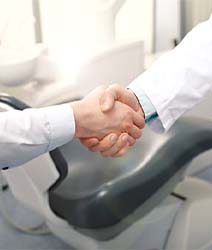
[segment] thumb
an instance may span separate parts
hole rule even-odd
[[[117,84],[116,84],[109,86],[105,91],[101,98],[100,99],[100,105],[102,112],[106,112],[112,109],[116,100],[123,103],[127,105],[133,109],[134,111],[138,111],[140,109],[140,105],[135,95],[132,90],[128,89],[126,89],[123,87]]]
[[[115,93],[114,92],[109,90],[110,89],[107,89],[100,98],[100,107],[102,112],[106,112],[110,111],[113,107],[115,103],[116,99]]]

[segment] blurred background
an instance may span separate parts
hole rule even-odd
[[[90,59],[113,47],[131,43],[134,41],[140,41],[143,45],[139,60],[143,61],[140,65],[140,73],[151,65],[158,57],[178,44],[186,34],[197,24],[208,19],[212,11],[212,0],[100,0],[12,0],[0,0],[0,49],[26,50],[28,48],[33,49],[33,44],[42,43],[47,48],[51,55],[55,55],[56,60],[60,65],[69,75],[69,82],[71,82],[70,77],[79,72],[79,67],[85,59]],[[12,84],[13,88],[8,87],[0,78],[0,90],[14,95],[27,101],[32,98],[32,93],[42,93],[48,90],[42,86],[39,90],[31,86],[23,86],[16,88],[16,83]],[[135,74],[123,82],[117,77],[120,84],[125,85],[139,74]],[[42,101],[34,101],[38,107]],[[3,60],[1,55],[0,64],[4,64]],[[42,98],[47,98],[45,94]],[[48,102],[42,105],[50,104]]]
[[[171,49],[176,41],[180,41],[191,28],[200,22],[206,20],[210,16],[212,9],[212,0],[135,0],[117,1],[112,8],[113,0],[20,0],[0,0],[0,36],[1,46],[14,47],[28,45],[36,42],[42,42],[51,47],[59,47],[63,46],[87,49],[97,47],[104,44],[105,46],[111,42],[118,42],[131,39],[143,39],[145,46],[145,53],[152,53]],[[114,24],[115,30],[106,31],[107,35],[114,33],[114,37],[107,37],[103,34],[107,24],[106,19]],[[98,37],[97,30],[99,33],[102,29],[101,37]]]
[[[19,98],[34,107],[38,107],[61,103],[82,97],[99,84],[103,83],[110,84],[116,82],[125,86],[130,83],[133,79],[147,69],[159,57],[176,46],[195,25],[209,18],[212,12],[212,0],[0,0],[0,92],[11,94]],[[36,238],[29,235],[18,234],[6,224],[0,216],[0,249],[21,249],[23,245],[28,249],[67,249],[70,248],[52,236]],[[211,112],[211,96],[192,113],[198,111],[198,115],[208,116]],[[21,221],[33,219],[35,215],[23,213],[21,208],[17,211],[11,211]],[[42,62],[39,68],[39,75],[35,69],[40,62],[38,59],[40,55],[46,53],[54,59]],[[9,197],[8,206],[17,210],[17,205],[14,205],[14,200]],[[24,242],[19,241],[20,246],[16,244],[19,238]],[[58,67],[62,71],[57,75]],[[32,74],[28,74],[30,68]]]

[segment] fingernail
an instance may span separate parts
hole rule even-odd
[[[111,135],[110,137],[110,141],[113,143],[115,143],[117,139],[117,136],[115,135]]]
[[[123,143],[124,142],[128,141],[128,135],[124,135],[122,138]]]

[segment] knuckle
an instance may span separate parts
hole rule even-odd
[[[124,122],[122,125],[122,130],[124,131],[128,131],[132,129],[133,125],[132,123],[128,122]]]
[[[129,121],[130,120],[132,120],[132,116],[133,116],[131,111],[129,110],[127,110],[125,115],[125,119]]]
[[[119,86],[117,83],[115,83],[111,85],[111,88],[118,89],[120,88],[120,84]]]
[[[145,127],[145,121],[143,117],[141,120],[140,129],[141,127],[141,129]]]

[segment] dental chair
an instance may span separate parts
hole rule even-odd
[[[192,167],[192,160],[212,148],[212,122],[204,119],[184,118],[176,123],[167,134],[158,135],[145,128],[143,136],[125,157],[117,159],[105,159],[94,153],[90,153],[75,140],[51,152],[39,157],[24,165],[13,169],[6,169],[2,170],[12,192],[16,199],[41,215],[52,233],[76,249],[209,249],[212,244],[212,220],[211,216],[212,200],[212,185],[195,177],[186,176],[187,169]],[[24,110],[28,106],[13,97],[5,95],[0,95],[0,111],[6,111],[12,109]]]
[[[80,63],[76,54],[68,54],[63,59],[52,59],[48,54],[47,50],[43,45],[37,44],[32,48],[27,50],[22,53],[14,53],[14,57],[17,57],[17,60],[11,60],[11,54],[1,52],[0,69],[0,86],[1,92],[9,93],[24,101],[24,102],[33,107],[40,107],[52,105],[75,99],[81,98],[98,86],[102,84],[107,85],[117,83],[123,86],[127,85],[144,71],[144,43],[141,39],[112,45],[106,49],[98,52],[89,56]]]
[[[144,44],[142,40],[135,40],[137,41],[126,42],[122,44],[116,44],[90,57],[79,66],[77,70],[72,69],[74,63],[73,58],[67,59],[65,68],[70,67],[70,72],[66,73],[66,77],[62,77],[58,76],[58,78],[49,82],[48,77],[52,78],[51,67],[49,68],[50,72],[48,74],[48,68],[41,64],[41,71],[34,77],[38,79],[38,84],[32,89],[27,100],[27,93],[25,94],[24,99],[30,106],[37,107],[48,106],[57,103],[61,103],[72,100],[77,98],[81,98],[98,86],[102,84],[109,85],[117,83],[125,87],[144,71]],[[47,80],[47,82],[41,80],[42,78]]]

